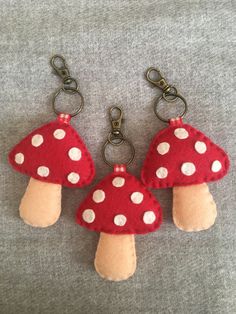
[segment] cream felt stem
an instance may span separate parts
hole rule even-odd
[[[173,187],[173,219],[175,224],[179,229],[190,232],[193,231],[199,231],[207,229],[211,227],[214,223],[217,215],[216,206],[212,196],[206,183],[194,185],[189,186],[177,187]]]
[[[25,223],[35,227],[46,227],[51,225],[55,223],[58,219],[60,215],[61,211],[61,185],[57,184],[43,182],[32,178],[30,178],[29,184],[23,197],[19,209],[21,218],[23,219]]]
[[[134,235],[114,235],[105,233],[101,233],[98,245],[94,264],[97,272],[100,276],[109,280],[116,281],[126,280],[127,279],[134,274],[136,267],[136,259],[135,242]]]

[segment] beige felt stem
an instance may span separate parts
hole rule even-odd
[[[199,231],[207,229],[211,227],[214,223],[217,215],[216,206],[212,196],[206,183],[201,184],[181,187],[173,187],[173,219],[175,224],[179,229],[190,232],[193,231]]]
[[[127,279],[134,274],[136,267],[136,259],[135,242],[134,235],[114,235],[105,233],[101,233],[98,245],[94,264],[97,272],[100,276],[109,280],[116,281],[126,280]]]
[[[21,201],[20,208],[20,215],[24,222],[32,226],[37,227],[46,227],[51,225],[55,223],[58,219],[60,215],[61,211],[61,185],[57,184],[43,182],[32,178],[30,178],[29,184],[23,197]]]

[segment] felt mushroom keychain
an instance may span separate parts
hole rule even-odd
[[[132,276],[136,268],[135,234],[143,234],[152,232],[160,226],[162,219],[162,211],[159,204],[155,198],[138,179],[126,171],[126,166],[130,164],[134,157],[134,149],[132,145],[123,135],[120,130],[122,118],[122,110],[118,107],[112,107],[111,114],[115,110],[120,111],[120,118],[112,120],[112,132],[109,134],[108,139],[104,146],[103,155],[105,162],[114,169],[112,173],[107,176],[95,186],[77,210],[77,222],[82,226],[94,231],[100,232],[100,236],[95,259],[95,266],[96,270],[100,276],[109,280],[117,281],[124,280]],[[118,146],[125,142],[130,145],[132,152],[132,157],[126,164],[114,165],[107,161],[105,152],[106,148],[109,144]]]
[[[177,91],[175,87],[169,86],[158,70],[151,68],[147,71],[147,80],[163,90],[163,94],[157,100],[155,104],[155,112],[158,118],[163,121],[169,123],[169,126],[158,133],[152,141],[142,169],[141,177],[144,184],[149,187],[154,188],[162,188],[173,187],[173,219],[176,226],[180,229],[187,231],[198,231],[207,229],[213,225],[217,214],[216,209],[216,205],[208,189],[207,182],[217,180],[223,177],[227,173],[229,166],[229,159],[224,151],[201,132],[189,125],[184,123],[182,119],[187,110],[187,105],[186,101]],[[183,101],[184,105],[184,110],[179,117],[169,120],[162,117],[158,110],[158,105],[161,99],[169,102],[173,102],[179,99]],[[156,80],[151,79],[151,71],[161,76]]]
[[[15,170],[30,176],[30,180],[28,186],[20,204],[20,216],[26,223],[35,227],[46,227],[55,223],[58,219],[61,212],[61,187],[64,186],[75,188],[81,187],[90,183],[94,176],[94,165],[91,156],[82,140],[76,131],[70,124],[70,119],[81,111],[83,106],[83,98],[77,87],[77,83],[75,79],[71,78],[67,67],[63,57],[56,55],[51,59],[51,63],[58,75],[62,77],[64,85],[54,94],[53,101],[53,106],[55,113],[59,115],[56,120],[48,123],[35,130],[28,135],[18,144],[12,149],[9,155],[9,161]],[[60,113],[56,108],[55,103],[56,97],[62,92],[77,95],[81,97],[81,103],[77,109],[71,114]],[[57,59],[64,64],[60,67],[56,66],[55,61]],[[75,87],[71,86],[75,83]]]

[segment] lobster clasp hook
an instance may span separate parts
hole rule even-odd
[[[120,133],[123,116],[123,112],[121,108],[117,106],[115,106],[110,109],[110,117],[112,128],[112,134],[117,135],[121,134]]]
[[[62,78],[63,82],[65,82],[71,79],[70,73],[68,68],[64,57],[60,55],[55,55],[51,58],[50,63],[51,65],[57,74]],[[56,65],[56,60],[58,64],[60,64],[61,65]]]
[[[149,82],[153,84],[159,88],[163,90],[163,92],[168,92],[170,90],[170,86],[169,85],[165,79],[162,75],[159,69],[153,68],[155,67],[151,67],[147,70],[146,75],[146,77]],[[156,78],[151,79],[151,71],[154,77],[154,74]]]

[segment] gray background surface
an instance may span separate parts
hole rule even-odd
[[[235,84],[235,50],[236,40],[235,21],[236,1],[85,1],[68,0],[64,1],[8,1],[0,0],[0,74],[1,178],[0,193],[1,199],[0,214],[0,312],[5,314],[12,313],[158,313],[235,313],[236,306],[235,243],[236,212],[235,181],[235,129],[236,125]],[[150,142],[155,133],[165,126],[153,114],[153,102],[159,91],[148,84],[143,77],[148,66],[159,66],[170,82],[176,85],[188,100],[190,110],[185,120],[204,132],[229,153],[231,160],[231,169],[229,175],[220,181],[209,185],[219,208],[219,214],[215,226],[208,231],[195,234],[187,234],[176,229],[171,219],[171,190],[154,191],[164,209],[164,222],[160,230],[149,235],[136,237],[138,264],[137,272],[129,281],[114,284],[103,280],[94,272],[93,261],[99,235],[75,225],[74,216],[76,208],[89,189],[63,189],[63,210],[61,218],[57,224],[45,230],[34,229],[22,223],[18,215],[18,206],[29,178],[12,170],[6,161],[9,149],[33,129],[55,118],[51,106],[51,95],[61,82],[52,72],[48,60],[54,53],[62,53],[66,58],[73,76],[77,78],[85,99],[85,110],[71,122],[84,139],[95,161],[97,172],[95,183],[111,170],[101,160],[100,148],[110,127],[106,110],[112,105],[122,105],[126,117],[125,132],[135,146],[137,154],[130,171],[138,176]]]

